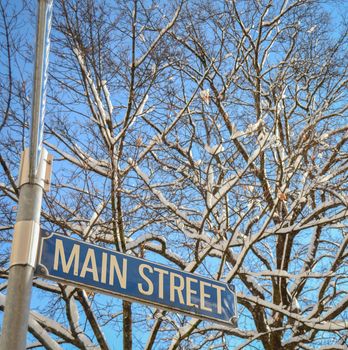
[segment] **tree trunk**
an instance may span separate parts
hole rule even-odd
[[[123,349],[126,350],[131,350],[132,348],[132,316],[131,303],[126,301],[123,301]]]

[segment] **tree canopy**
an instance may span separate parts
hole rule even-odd
[[[309,0],[221,0],[129,1],[55,0],[54,4],[45,124],[44,145],[54,157],[51,191],[45,194],[41,227],[98,245],[234,284],[238,300],[238,326],[234,328],[120,300],[40,278],[34,280],[32,309],[29,324],[28,349],[154,349],[345,349],[348,343],[347,244],[348,110],[347,89],[347,3]],[[27,142],[31,110],[32,70],[36,3],[5,1],[1,2],[1,77],[0,104],[1,112],[0,195],[1,279],[0,309],[4,307],[10,249],[19,191],[16,181],[21,153]]]

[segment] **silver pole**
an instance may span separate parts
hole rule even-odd
[[[36,52],[34,72],[32,118],[30,144],[29,150],[25,150],[22,155],[19,179],[20,194],[12,247],[7,293],[0,346],[0,350],[24,350],[26,346],[33,275],[35,267],[39,239],[41,207],[43,191],[47,186],[50,163],[46,150],[42,148],[43,123],[47,74],[49,43],[49,36],[52,6],[52,0],[39,0],[36,36]]]
[[[21,187],[17,217],[17,222],[15,228],[14,238],[12,248],[11,260],[14,264],[10,268],[3,324],[3,330],[1,340],[1,350],[24,350],[26,346],[32,283],[34,268],[33,264],[16,264],[19,262],[21,253],[26,254],[21,247],[22,240],[26,240],[27,236],[32,235],[32,245],[37,245],[38,238],[39,232],[39,222],[42,194],[42,188],[38,185],[26,184]],[[18,250],[19,259],[14,259],[15,251]],[[36,247],[32,247],[31,257],[33,257],[35,248]],[[26,260],[26,256],[23,256],[22,261]],[[31,242],[26,242],[28,247]],[[16,239],[18,244],[14,243]],[[31,233],[26,231],[31,230]]]
[[[38,0],[38,16],[36,36],[36,55],[34,71],[32,114],[31,132],[30,139],[30,153],[29,176],[30,181],[33,182],[38,163],[39,152],[41,152],[44,121],[46,92],[48,65],[48,61],[50,45],[49,37],[51,25],[52,5],[52,0]]]

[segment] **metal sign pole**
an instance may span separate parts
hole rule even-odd
[[[49,46],[49,37],[52,6],[52,0],[38,0],[38,17],[36,35],[36,52],[34,73],[30,148],[25,150],[22,155],[19,177],[20,194],[12,247],[7,293],[0,350],[25,350],[29,318],[30,304],[33,274],[35,266],[39,239],[41,206],[43,191],[48,190],[51,165],[51,158],[42,147],[43,122]]]

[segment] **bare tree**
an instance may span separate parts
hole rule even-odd
[[[45,228],[151,260],[164,259],[172,266],[235,284],[238,298],[238,328],[231,328],[105,297],[76,288],[35,279],[35,296],[47,301],[31,313],[29,331],[35,339],[27,348],[61,349],[61,344],[70,344],[80,349],[94,348],[107,349],[117,348],[113,331],[123,333],[123,349],[289,349],[343,349],[347,347],[347,193],[347,26],[334,3],[307,0],[277,1],[179,1],[168,4],[138,1],[107,2],[60,0],[55,2],[46,124],[45,144],[55,156],[54,171],[51,192],[46,196],[42,224]],[[28,39],[23,33],[27,29],[14,26],[22,17],[33,18],[30,11],[3,4],[1,25],[2,51],[5,60],[1,94],[2,132],[1,171],[4,179],[1,184],[2,241],[10,242],[18,191],[15,182],[19,153],[24,144],[30,103],[26,86],[30,80],[23,66],[32,52],[23,44]],[[8,245],[2,245],[2,289],[6,289]],[[0,304],[4,304],[5,295],[1,293]]]

